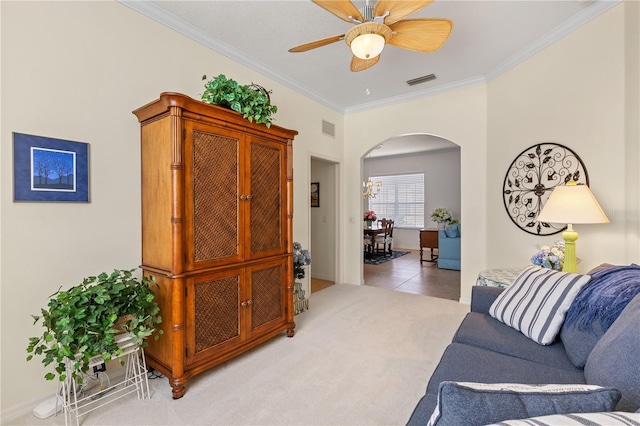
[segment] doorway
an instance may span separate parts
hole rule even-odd
[[[310,160],[310,176],[311,190],[314,197],[311,201],[310,214],[310,248],[312,256],[312,263],[310,267],[310,292],[318,291],[331,285],[338,280],[338,240],[337,236],[338,230],[338,188],[337,190],[339,164],[329,160],[312,156]]]
[[[373,147],[362,157],[362,182],[369,180],[391,182],[386,194],[384,183],[377,197],[363,199],[362,211],[373,210],[381,217],[394,219],[393,247],[396,252],[406,252],[403,256],[382,263],[376,262],[363,265],[363,283],[367,285],[455,300],[460,298],[460,271],[441,269],[433,262],[420,262],[419,252],[420,228],[433,229],[438,225],[430,219],[431,212],[438,207],[447,207],[458,220],[461,216],[461,176],[460,147],[447,139],[427,134],[411,134],[388,139]],[[416,181],[415,175],[423,178]]]

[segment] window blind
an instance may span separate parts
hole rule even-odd
[[[411,228],[424,228],[424,173],[414,173],[412,174],[391,175],[383,176],[372,176],[368,179],[374,182],[382,181],[382,188],[375,198],[369,198],[369,209],[374,210],[378,219],[386,218],[394,220],[394,227]]]

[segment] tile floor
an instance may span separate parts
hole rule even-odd
[[[436,263],[426,262],[420,263],[419,250],[411,250],[408,254],[379,265],[364,265],[364,275],[365,285],[395,290],[414,294],[418,294],[458,301],[460,297],[460,271],[438,269]],[[334,283],[327,281],[312,279],[311,284],[312,293],[323,289]],[[425,253],[425,259],[429,255]],[[404,251],[409,250],[398,249]]]

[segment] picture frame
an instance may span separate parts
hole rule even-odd
[[[310,187],[311,191],[310,190],[311,198],[310,196],[311,203],[311,207],[320,207],[320,203],[319,194],[320,183],[318,182],[312,182]]]
[[[88,143],[65,140],[13,132],[14,180],[14,202],[30,201],[39,202],[89,202],[88,171]]]

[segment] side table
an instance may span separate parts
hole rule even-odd
[[[513,283],[523,269],[521,268],[507,268],[503,269],[492,269],[481,271],[478,275],[476,285],[481,286],[506,287]]]

